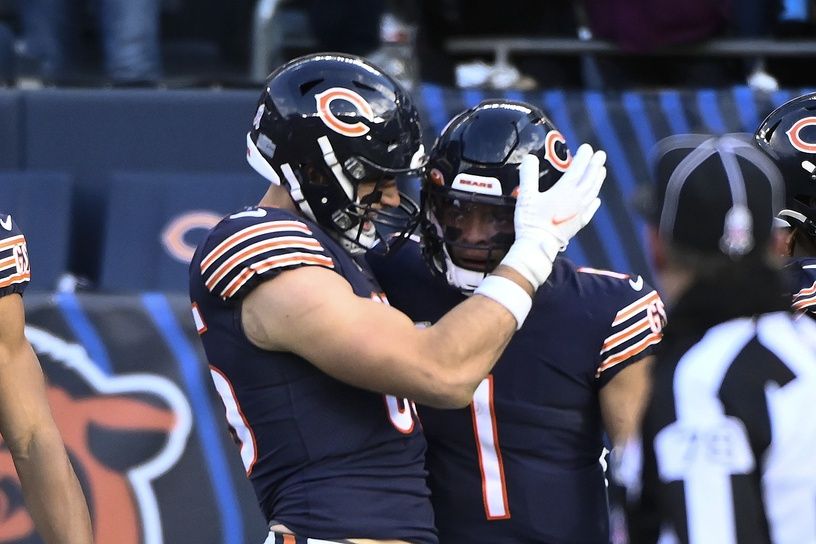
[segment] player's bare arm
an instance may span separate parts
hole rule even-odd
[[[647,356],[623,369],[601,388],[599,396],[602,417],[606,431],[615,446],[623,444],[638,428],[643,410],[648,399],[651,368],[654,356]]]
[[[18,293],[0,297],[0,433],[12,456],[21,483],[26,505],[43,540],[49,544],[91,544],[93,540],[89,515],[81,488],[70,463],[47,401],[44,378],[35,353],[24,335],[24,312],[22,298]]]
[[[417,328],[407,316],[387,305],[356,296],[342,277],[327,269],[310,267],[288,271],[256,288],[243,302],[242,316],[245,332],[253,343],[264,349],[294,352],[308,360],[328,374],[351,385],[408,398],[436,407],[463,407],[469,403],[474,390],[493,365],[516,329],[515,319],[503,306],[485,297],[471,297],[433,326],[423,329]],[[267,310],[271,307],[277,308],[274,313]]]
[[[334,377],[356,386],[406,397],[434,407],[465,407],[479,383],[493,366],[515,330],[520,328],[532,304],[531,295],[547,279],[558,251],[590,220],[600,203],[597,196],[605,176],[605,154],[585,145],[580,148],[570,169],[554,187],[542,193],[538,189],[539,165],[537,157],[531,155],[523,159],[520,170],[520,190],[514,215],[516,239],[497,270],[476,289],[474,296],[453,309],[431,328],[416,329],[408,317],[395,310],[354,295],[347,281],[329,270],[295,270],[286,272],[255,289],[244,301],[242,318],[248,338],[260,348],[297,353]]]

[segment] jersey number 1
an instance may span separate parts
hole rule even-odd
[[[391,395],[384,395],[385,402],[392,425],[400,432],[404,434],[412,434],[414,427],[414,416],[416,409],[414,403],[403,398],[399,399]]]
[[[471,408],[471,412],[482,480],[483,498],[487,520],[494,520],[507,519],[511,517],[509,507],[503,465],[498,441],[497,426],[493,403],[493,376],[489,375],[480,384],[475,391]]]

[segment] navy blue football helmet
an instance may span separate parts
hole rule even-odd
[[[284,185],[303,214],[333,232],[346,249],[356,254],[375,245],[380,238],[372,222],[402,231],[410,230],[418,218],[418,206],[402,194],[400,208],[374,210],[382,192],[376,190],[361,201],[357,189],[361,182],[382,182],[403,175],[419,175],[425,161],[418,113],[410,97],[401,86],[379,68],[359,57],[335,53],[323,53],[304,56],[288,62],[270,74],[260,98],[252,125],[247,137],[247,160],[253,168],[272,183]]]
[[[786,192],[785,208],[778,214],[779,218],[787,222],[790,226],[801,229],[812,239],[816,239],[816,92],[795,98],[772,111],[755,132],[755,140],[758,146],[772,158],[782,173],[785,182]]]
[[[519,183],[519,165],[526,154],[535,154],[540,160],[540,190],[547,190],[559,179],[571,162],[571,155],[562,135],[539,108],[523,102],[499,99],[485,101],[455,117],[444,129],[431,150],[421,189],[422,215],[420,226],[423,242],[423,255],[432,270],[445,278],[449,284],[467,293],[472,292],[487,274],[493,270],[514,241],[513,215]],[[472,238],[464,230],[471,229],[474,221],[480,222],[479,234]]]

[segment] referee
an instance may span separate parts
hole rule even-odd
[[[655,365],[651,400],[644,415],[640,437],[629,443],[618,458],[616,475],[626,488],[629,543],[753,544],[757,543],[816,544],[816,323],[809,319],[796,319],[790,312],[778,265],[771,257],[776,238],[772,221],[783,202],[784,190],[779,172],[771,161],[747,140],[733,134],[720,137],[685,135],[668,138],[659,144],[655,158],[656,186],[649,215],[653,262],[670,309],[669,321]]]

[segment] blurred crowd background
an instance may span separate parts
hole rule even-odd
[[[747,82],[760,89],[807,84],[813,46],[795,45],[814,37],[814,9],[812,0],[503,0],[231,0],[0,0],[0,82],[9,86],[146,86],[187,87],[220,86],[239,87],[256,85],[276,64],[299,54],[321,50],[334,50],[369,56],[409,85],[419,80],[463,87],[510,88],[608,88],[664,86],[720,87]],[[501,50],[496,40],[512,38],[550,40],[530,47]],[[735,40],[736,53],[704,47],[709,42],[723,38]],[[797,49],[792,55],[773,55],[768,42]],[[469,38],[471,46],[457,47],[454,42]]]

